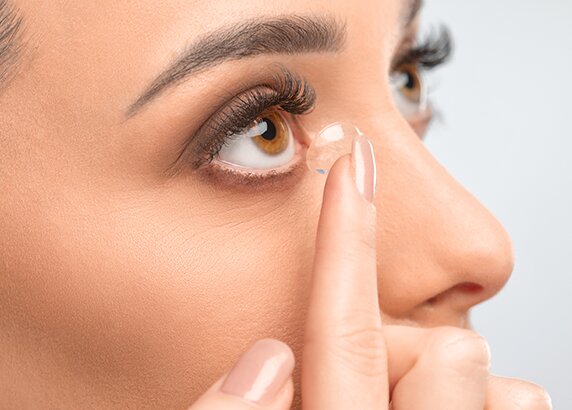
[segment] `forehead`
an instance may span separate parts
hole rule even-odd
[[[413,0],[285,0],[278,1],[258,0],[242,0],[238,1],[222,0],[135,0],[127,0],[118,2],[114,0],[102,0],[95,2],[72,2],[64,0],[49,1],[37,0],[16,0],[21,3],[27,14],[37,19],[35,23],[48,25],[53,29],[67,30],[68,34],[77,35],[79,31],[106,37],[117,34],[116,43],[134,39],[152,41],[154,36],[163,38],[175,35],[180,41],[237,21],[262,15],[269,16],[291,14],[332,14],[346,19],[357,26],[381,29],[385,32],[392,30],[399,24],[400,16]]]
[[[39,45],[33,48],[38,56],[35,69],[39,76],[49,72],[55,88],[60,80],[69,93],[84,91],[87,85],[93,84],[92,98],[117,98],[117,90],[121,90],[121,94],[130,97],[136,95],[186,47],[202,35],[241,21],[259,16],[300,15],[330,15],[346,22],[348,45],[353,48],[361,48],[361,55],[385,54],[390,59],[389,51],[398,41],[404,13],[409,9],[410,0],[283,0],[279,1],[259,0],[160,0],[101,0],[96,2],[59,0],[18,0],[29,24],[32,39]],[[63,74],[58,78],[54,75],[65,70],[72,70],[74,77],[82,76],[81,80],[74,83]],[[103,77],[107,83],[100,84]]]

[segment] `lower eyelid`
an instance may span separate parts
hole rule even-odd
[[[218,188],[246,194],[251,194],[259,192],[280,191],[286,191],[294,187],[306,173],[307,169],[306,165],[305,156],[297,152],[295,158],[290,164],[283,167],[280,171],[274,170],[261,172],[259,171],[243,171],[233,170],[229,167],[218,164],[214,161],[207,165],[196,170],[196,174],[201,181],[208,184],[214,184]]]
[[[242,167],[219,160],[215,159],[198,167],[194,171],[203,182],[226,187],[234,190],[247,189],[250,193],[254,189],[266,190],[269,189],[274,189],[280,186],[288,186],[286,180],[297,180],[306,168],[306,162],[305,158],[307,147],[300,139],[297,134],[300,130],[291,123],[289,125],[293,133],[293,142],[295,145],[295,153],[292,159],[288,163],[276,168],[267,170]]]

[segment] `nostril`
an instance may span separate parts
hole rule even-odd
[[[464,282],[454,286],[439,294],[432,297],[426,301],[427,304],[432,305],[438,304],[447,299],[450,299],[454,296],[465,298],[468,296],[473,296],[480,294],[484,290],[483,286],[476,283],[470,282]]]
[[[480,293],[484,288],[480,285],[475,283],[468,282],[464,283],[461,283],[454,287],[460,290],[458,291],[461,291],[468,294],[473,294]]]
[[[430,305],[433,305],[437,303],[438,297],[436,296],[434,297],[433,297],[427,300],[426,303]]]

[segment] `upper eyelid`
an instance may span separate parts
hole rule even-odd
[[[236,98],[227,104],[223,109],[227,108],[230,112],[226,114],[227,118],[224,118],[225,123],[221,124],[214,132],[211,129],[211,137],[214,133],[214,138],[218,138],[218,142],[224,141],[230,137],[226,136],[222,136],[222,132],[226,132],[237,133],[243,131],[252,121],[266,110],[274,107],[278,107],[291,114],[297,115],[305,113],[309,111],[314,107],[316,96],[314,89],[310,86],[308,82],[299,78],[297,85],[292,85],[281,90],[270,91],[269,97],[265,99],[253,89],[250,102],[243,99],[249,97]],[[206,122],[204,126],[210,126],[212,121],[218,120],[221,115],[219,110]],[[238,116],[243,122],[240,124],[231,124],[229,129],[229,121],[238,121]],[[246,109],[250,111],[240,113],[235,110]],[[244,105],[237,107],[232,104],[237,104],[237,100]]]
[[[256,86],[239,93],[213,112],[193,137],[193,139],[210,128],[212,134],[212,123],[222,117],[224,121],[231,117],[235,118],[241,115],[243,122],[240,124],[233,124],[233,128],[215,129],[215,132],[228,131],[239,132],[266,109],[277,106],[292,114],[303,114],[313,109],[317,96],[316,92],[309,82],[302,77],[294,74],[282,66],[279,66],[280,72],[272,76],[272,81],[262,81]],[[243,111],[238,113],[238,109]]]

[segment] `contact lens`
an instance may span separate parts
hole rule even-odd
[[[352,152],[352,145],[355,136],[362,135],[359,129],[351,124],[342,122],[337,122],[327,126],[315,135],[306,153],[306,162],[309,169],[320,174],[327,174],[338,158],[344,155]]]

